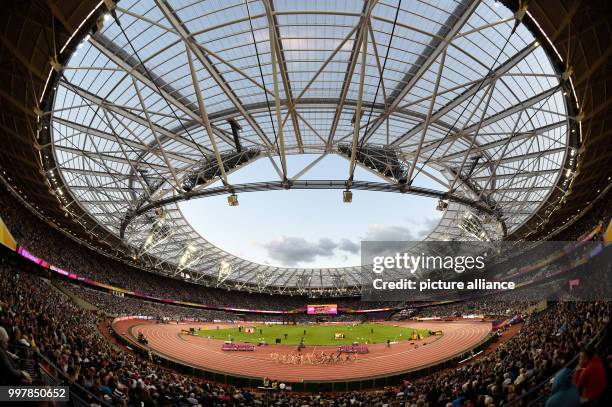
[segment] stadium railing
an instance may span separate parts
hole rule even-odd
[[[69,387],[70,402],[59,402],[58,405],[68,405],[76,407],[89,407],[93,405],[109,407],[113,405],[104,401],[77,383],[70,380],[63,371],[38,351],[30,347],[21,345],[9,345],[9,350],[18,356],[19,369],[28,372],[32,379],[33,385],[50,386],[65,386]]]

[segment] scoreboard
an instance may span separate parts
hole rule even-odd
[[[318,305],[307,305],[307,314],[336,314],[338,313],[338,309],[337,304],[320,304]]]

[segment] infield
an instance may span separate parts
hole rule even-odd
[[[315,325],[311,324],[283,325],[246,324],[230,328],[220,329],[213,327],[196,331],[196,335],[210,339],[229,340],[238,342],[275,344],[279,338],[281,344],[290,345],[299,345],[303,339],[303,344],[307,346],[340,345],[351,344],[357,342],[363,344],[371,344],[421,339],[427,337],[430,332],[426,329],[415,329],[408,327],[383,324],[369,323],[367,324],[325,324]],[[245,332],[250,329],[254,332]]]

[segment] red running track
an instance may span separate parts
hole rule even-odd
[[[296,353],[296,346],[280,345],[258,346],[254,352],[222,352],[221,348],[223,341],[194,336],[180,334],[181,330],[190,327],[199,327],[216,330],[216,326],[225,327],[231,324],[160,324],[139,320],[125,320],[117,322],[114,326],[116,332],[136,344],[136,336],[141,332],[146,336],[152,351],[168,358],[187,365],[233,375],[255,377],[272,377],[279,380],[292,382],[311,381],[355,380],[396,374],[410,370],[414,370],[446,360],[474,347],[486,338],[491,329],[491,322],[400,322],[401,325],[419,329],[442,330],[443,336],[429,337],[419,342],[418,349],[408,341],[394,344],[388,349],[385,344],[368,345],[370,353],[357,356],[357,361],[334,365],[287,365],[271,361],[270,353]],[[324,351],[334,351],[336,346],[305,347],[301,352]]]

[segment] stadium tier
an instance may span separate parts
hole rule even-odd
[[[612,153],[610,130],[612,88],[610,2],[605,0],[78,0],[9,0],[0,15],[0,140],[0,404],[90,407],[352,407],[600,407],[612,405],[612,355],[610,325],[612,306]]]

